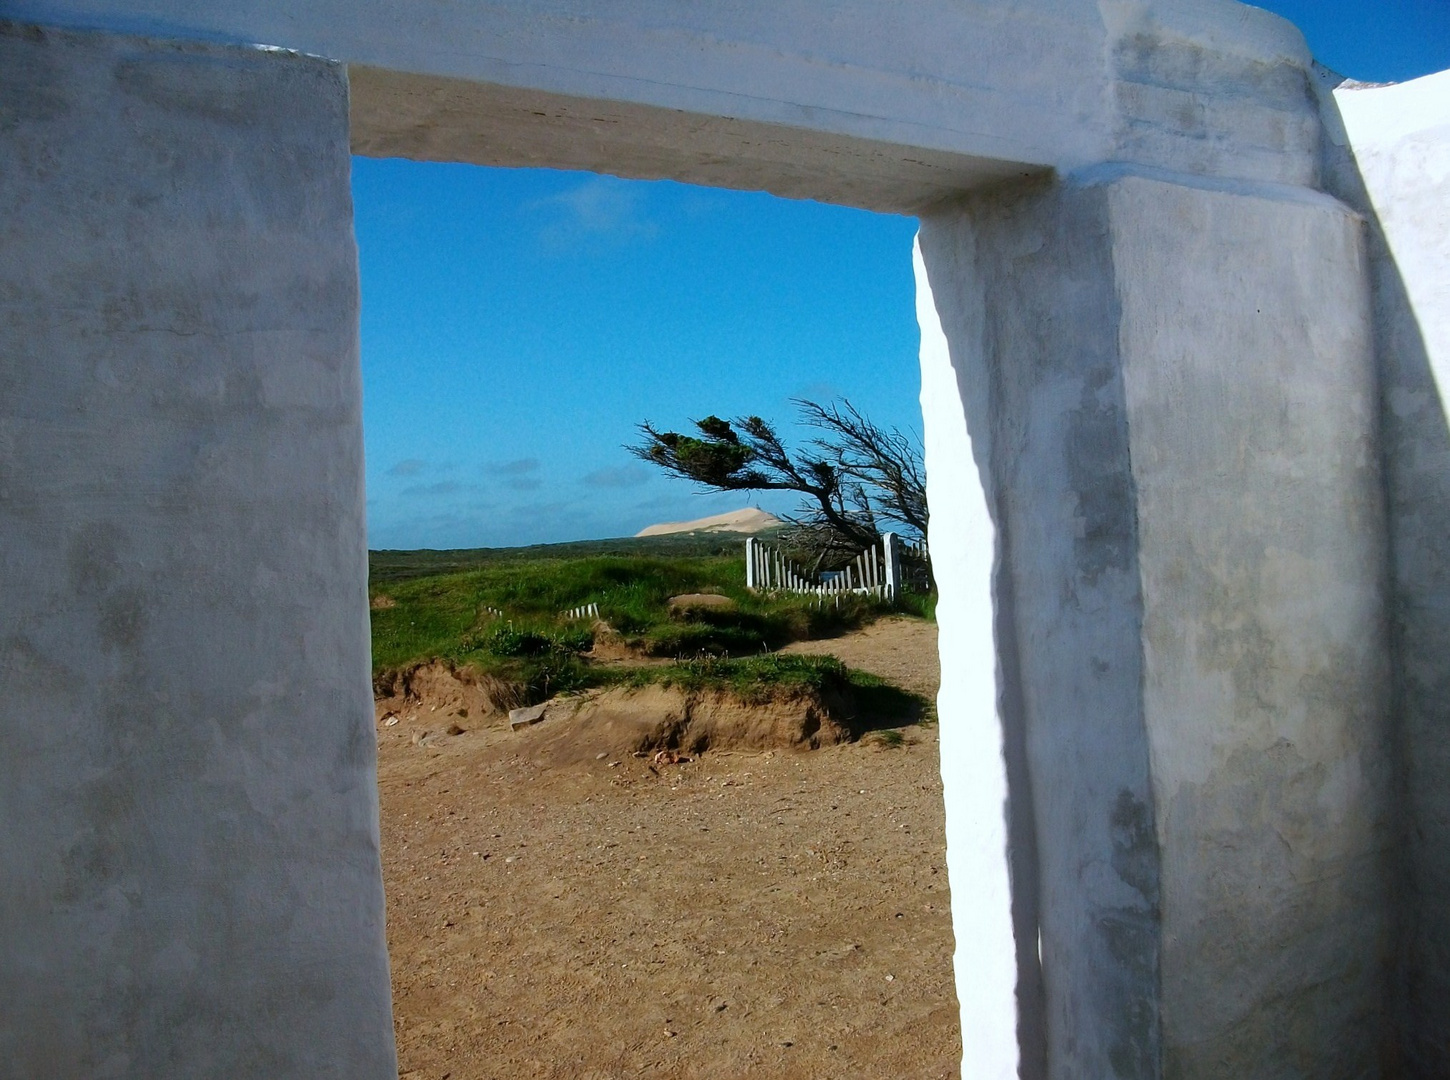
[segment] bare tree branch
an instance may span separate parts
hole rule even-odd
[[[927,526],[921,446],[895,429],[884,431],[844,400],[840,406],[824,406],[802,398],[796,400],[803,422],[823,433],[799,451],[790,451],[771,424],[756,415],[727,421],[713,415],[693,422],[697,435],[663,431],[646,421],[638,426],[642,441],[626,447],[635,456],[710,491],[795,491],[806,499],[806,508],[791,520],[795,543],[812,553],[818,565],[853,555],[879,539],[881,521],[893,522],[923,537]]]
[[[814,441],[816,448],[831,456],[839,473],[874,492],[877,515],[924,538],[927,528],[927,513],[923,462],[925,453],[919,441],[908,437],[896,428],[886,431],[867,418],[846,399],[839,405],[824,406],[806,399],[792,399],[802,415],[802,422],[825,432],[825,436]]]

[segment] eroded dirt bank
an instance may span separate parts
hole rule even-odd
[[[886,749],[879,738],[811,751],[709,752],[688,764],[651,766],[649,760],[614,754],[562,763],[547,753],[546,724],[521,737],[499,722],[477,726],[426,711],[379,729],[384,852],[397,1031],[403,1076],[430,1080],[499,1077],[955,1077],[959,1056],[935,727],[907,728],[903,746]],[[895,620],[811,650],[837,652],[854,665],[908,682],[935,668],[934,627]]]

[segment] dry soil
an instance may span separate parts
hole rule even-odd
[[[531,752],[538,739],[511,731],[498,715],[467,717],[441,699],[379,723],[379,768],[394,1007],[402,1076],[422,1080],[531,1077],[926,1078],[956,1076],[960,1055],[935,726],[905,727],[900,747],[872,735],[859,743],[801,752],[707,753],[691,763],[655,766],[625,754],[558,766]],[[934,625],[902,619],[791,651],[827,652],[932,697],[938,673]]]

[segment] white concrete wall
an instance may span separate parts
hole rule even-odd
[[[1014,903],[1027,908],[1016,921],[1024,1076],[1152,1077],[1159,1058],[1157,1000],[1157,859],[1140,694],[1140,622],[1133,511],[1117,354],[1109,223],[1102,193],[1046,184],[985,194],[922,220],[921,246],[947,339],[997,541],[993,587],[999,711],[1009,778]],[[1117,833],[1127,833],[1129,862],[1115,854]],[[1117,828],[1114,815],[1143,819]],[[966,718],[942,714],[944,729]]]
[[[1371,238],[1402,671],[1415,833],[1411,1056],[1435,1066],[1447,1009],[1444,758],[1447,446],[1437,370],[1443,343],[1445,172],[1438,127],[1400,123],[1405,99],[1347,122],[1366,182],[1324,140],[1301,37],[1283,21],[1228,0],[1069,0],[788,3],[328,0],[0,0],[0,17],[293,49],[346,63],[354,74],[350,139],[362,152],[673,177],[926,215],[922,314],[935,546],[944,558],[942,741],[969,1076],[1011,1074],[1006,979],[1015,965],[1018,1067],[1024,1077],[1369,1075],[1384,964],[1382,649],[1374,503],[1360,262],[1352,220],[1308,190],[1321,185],[1386,222]],[[59,37],[8,24],[0,43],[0,376],[1,631],[0,807],[23,826],[0,837],[0,894],[0,1062],[21,1073],[383,1076],[392,1068],[367,696],[353,254],[348,230],[344,80],[329,63],[247,48]],[[984,564],[983,488],[998,551],[993,576],[999,729],[986,722]]]
[[[0,823],[0,1076],[19,1078],[300,1077],[396,1078],[383,924],[365,579],[356,256],[352,234],[345,77],[337,65],[278,53],[0,27]]]
[[[1360,218],[1332,198],[1273,190],[1222,192],[1127,178],[1112,188],[1113,262],[1121,313],[1119,336],[1136,503],[1143,612],[1143,696],[1161,861],[1161,996],[1165,1077],[1374,1076],[1390,1019],[1384,1000],[1392,888],[1384,873],[1392,850],[1388,708],[1390,689],[1383,582],[1386,554],[1369,297]]]
[[[1334,178],[1341,196],[1363,210],[1369,219],[1391,535],[1400,763],[1404,780],[1405,910],[1401,942],[1403,1003],[1406,1023],[1403,1051],[1413,1076],[1450,1076],[1450,427],[1447,423],[1447,396],[1450,392],[1450,71],[1389,88],[1341,89],[1333,95],[1343,124],[1330,127],[1341,154]]]
[[[1243,178],[1312,184],[1318,123],[1304,75],[1310,59],[1298,30],[1266,12],[1227,0],[918,0],[906,5],[847,0],[826,7],[806,0],[600,2],[596,0],[446,0],[421,6],[409,0],[237,0],[0,0],[0,17],[161,35],[271,44],[339,60],[353,68],[354,145],[361,153],[509,164],[546,164],[755,188],[882,209],[911,210],[970,186],[1043,167],[1070,169],[1110,159]]]
[[[1016,998],[1018,979],[1009,860],[1007,767],[997,704],[997,671],[991,587],[996,546],[992,522],[979,478],[956,371],[918,244],[914,252],[927,484],[931,511],[929,538],[933,573],[941,593],[937,613],[942,668],[937,714],[942,718],[940,749],[947,823],[947,864],[953,891],[954,971],[962,1021],[962,1076],[971,1080],[1011,1080],[1019,1075]]]
[[[1382,589],[1385,555],[1368,298],[1359,219],[1332,199],[1291,188],[1216,184],[1113,169],[1055,183],[979,195],[924,219],[921,242],[996,528],[995,616],[1015,913],[1033,903],[1041,935],[1041,971],[1033,971],[1029,919],[1016,920],[1022,1075],[1061,1077],[1374,1076],[1387,1019],[1383,993],[1389,955],[1388,669]],[[943,710],[944,744],[951,724],[970,729],[971,716]]]

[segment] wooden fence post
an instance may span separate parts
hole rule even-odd
[[[885,595],[888,601],[895,602],[900,592],[901,584],[900,537],[893,532],[888,532],[882,536],[885,573]]]

